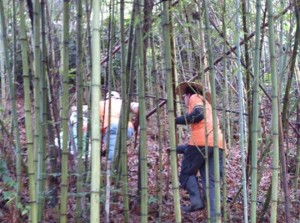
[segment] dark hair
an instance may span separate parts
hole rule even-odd
[[[185,93],[185,94],[189,94],[193,95],[194,94],[198,94],[203,95],[203,91],[199,89],[195,88],[191,87],[193,86],[188,86],[187,88],[186,86]]]

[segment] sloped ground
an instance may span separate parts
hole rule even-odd
[[[226,209],[228,222],[237,223],[243,222],[243,202],[242,193],[237,193],[241,188],[242,183],[241,160],[241,155],[237,137],[235,135],[233,145],[228,149],[226,167],[226,176],[227,194],[226,198],[227,204]],[[147,144],[148,158],[148,182],[149,204],[149,222],[158,222],[159,211],[159,207],[157,203],[157,189],[159,173],[158,167],[159,151],[158,137],[155,117],[153,116],[148,120],[147,127],[147,132],[148,140]],[[9,172],[5,173],[11,180],[4,179],[4,174],[0,179],[0,222],[18,222],[17,216],[17,212],[13,205],[13,200],[9,200],[7,192],[12,191],[12,186],[9,182],[13,183],[15,179],[14,164],[14,154],[10,146],[11,139],[2,131],[2,140],[0,143],[1,153],[5,154],[4,158],[7,162]],[[171,174],[168,152],[169,148],[168,135],[167,116],[160,120],[163,122],[162,154],[163,169],[162,176],[162,194],[163,198],[162,211],[163,213],[161,222],[175,222],[174,216]],[[138,153],[137,149],[133,147],[133,140],[128,147],[128,161],[130,208],[130,223],[140,222],[140,208],[137,195],[138,187]],[[259,214],[262,209],[271,179],[272,159],[268,155],[259,165],[259,173],[262,173],[259,184],[257,208]],[[124,222],[122,202],[122,198],[119,191],[114,190],[110,210],[110,222]],[[75,222],[76,198],[75,200],[76,186],[76,177],[70,174],[69,183],[68,216],[68,222]],[[299,200],[295,200],[293,190],[292,183],[289,183],[289,190],[290,194],[292,223],[300,222],[300,209]],[[25,143],[24,114],[22,101],[18,101],[18,113],[23,151],[23,158],[25,164],[27,161]],[[207,215],[206,210],[189,214],[182,214],[182,222],[205,222]],[[45,222],[49,223],[59,222],[59,208],[53,209],[48,206],[45,212]],[[278,222],[281,223],[285,222],[284,217],[284,208],[282,187],[279,187]],[[28,180],[25,173],[23,173],[24,189],[22,195],[22,201],[28,204]],[[89,196],[85,196],[86,205],[83,211],[84,214],[82,222],[88,222],[89,214]],[[185,191],[180,190],[181,200],[181,204],[188,204],[188,196]],[[270,207],[264,218],[259,222],[270,222]],[[250,217],[250,195],[251,187],[248,186],[248,214]],[[26,216],[27,210],[24,206],[21,210],[25,213],[24,214],[22,222],[29,222]],[[101,209],[101,222],[104,222],[105,216],[102,202]],[[73,162],[69,162],[69,171],[77,170]],[[291,144],[296,141],[293,133],[290,137]],[[179,174],[181,157],[179,154],[178,159],[179,168],[178,171]],[[290,181],[293,180],[293,173],[291,172]],[[293,159],[288,163],[292,166]],[[184,131],[183,139],[187,136]],[[3,169],[0,169],[0,173],[3,174]],[[59,182],[57,186],[59,190]],[[103,163],[103,170],[105,164]]]

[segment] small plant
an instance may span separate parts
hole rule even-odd
[[[3,204],[8,207],[15,205],[18,210],[19,210],[21,215],[23,216],[28,214],[29,212],[30,206],[28,205],[24,205],[20,202],[15,203],[17,195],[16,188],[17,184],[15,180],[10,176],[7,166],[7,164],[4,159],[0,159],[0,203]],[[1,217],[5,213],[1,213],[2,211],[1,209],[0,214]]]

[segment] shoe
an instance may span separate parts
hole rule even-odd
[[[199,211],[204,209],[205,207],[204,206],[198,207],[194,207],[191,205],[187,206],[181,206],[181,211],[187,213]]]
[[[184,212],[193,212],[201,210],[203,210],[205,207],[204,203],[201,196],[197,179],[195,176],[190,176],[186,184],[186,188],[189,194],[191,205],[189,206],[182,206],[181,209]]]

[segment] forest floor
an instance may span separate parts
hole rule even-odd
[[[222,198],[226,200],[227,222],[237,223],[244,222],[243,217],[244,213],[242,183],[241,153],[236,133],[231,147],[227,149],[226,166],[225,174],[226,179],[227,196]],[[154,115],[147,121],[147,155],[149,206],[148,222],[158,222],[159,210],[157,202],[157,191],[159,168],[158,170],[159,149],[156,119]],[[162,158],[163,166],[162,179],[163,213],[161,222],[170,223],[175,222],[173,203],[172,180],[169,158],[169,146],[167,121],[167,117],[163,117],[160,124],[165,127],[162,145]],[[133,140],[128,145],[128,184],[130,201],[130,210],[129,214],[131,223],[140,222],[140,206],[137,198],[138,184],[138,154],[137,147],[133,148]],[[259,177],[257,209],[258,217],[261,212],[264,204],[269,186],[271,182],[272,160],[269,153],[259,164]],[[12,187],[6,184],[0,175],[0,223],[9,222],[19,222],[15,215],[16,210],[12,204],[14,204],[5,197],[5,191]],[[76,168],[74,162],[69,162],[69,186],[68,209],[68,222],[75,222],[76,204],[76,181],[75,172]],[[121,194],[121,189],[114,191],[112,201],[110,205],[110,222],[124,222],[123,206]],[[14,154],[9,146],[11,140],[4,132],[2,135],[3,139],[0,143],[1,153],[6,155],[8,165],[9,173],[12,179],[15,179],[14,162],[14,157],[8,157]],[[300,223],[300,209],[299,200],[295,200],[292,184],[294,174],[290,172],[289,191],[290,207],[292,223]],[[23,150],[22,154],[24,163],[27,163],[24,122],[24,110],[23,101],[18,101],[18,113],[22,145]],[[207,217],[206,209],[201,211],[187,214],[182,213],[182,222],[204,222]],[[58,202],[54,209],[46,205],[45,218],[44,222],[51,223],[59,223],[59,206]],[[278,223],[284,223],[284,193],[280,185],[278,195],[279,199],[278,206]],[[22,202],[29,205],[28,180],[27,174],[23,171],[23,181]],[[84,215],[81,222],[88,222],[89,214],[89,196],[86,196],[85,208],[82,209]],[[184,190],[180,189],[181,204],[189,204],[188,194]],[[258,222],[270,222],[270,204],[266,213]],[[251,182],[249,182],[247,190],[248,196],[248,216],[250,216],[250,202]],[[101,222],[104,222],[105,216],[103,202],[101,204]],[[23,222],[28,222],[25,209],[23,208],[25,215],[21,218]],[[178,155],[178,174],[180,170],[181,155]],[[186,142],[185,129],[181,129],[184,136],[182,142]],[[105,169],[105,158],[100,168]],[[59,182],[57,187],[60,187]]]

